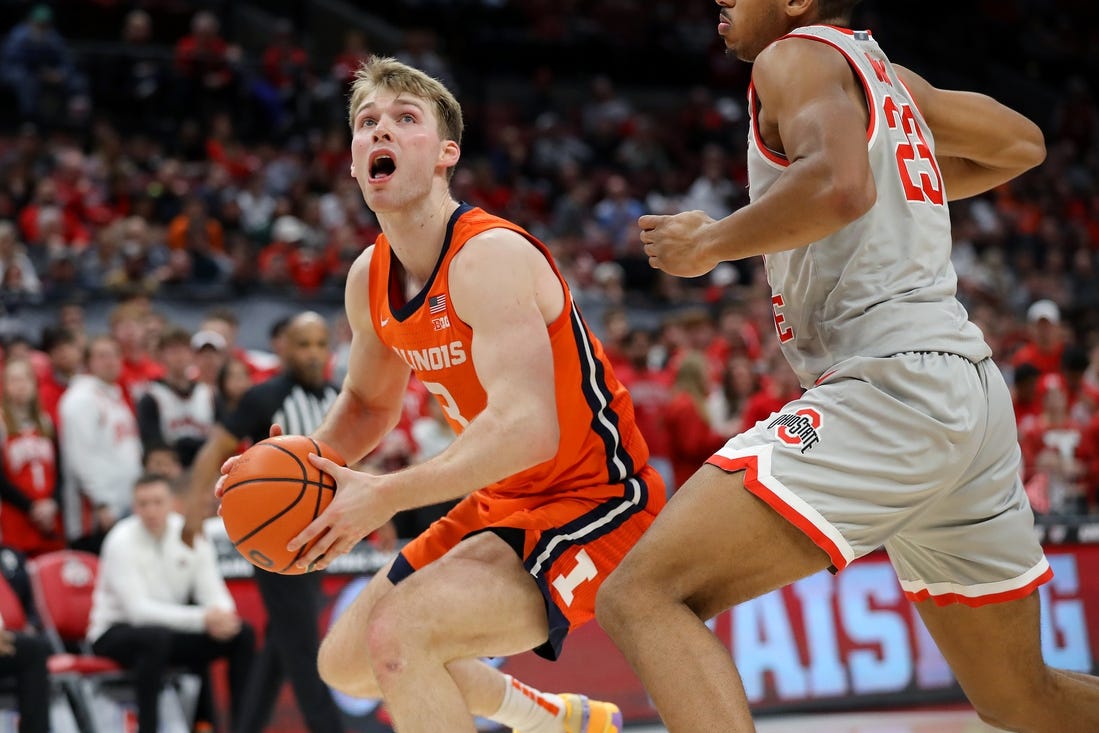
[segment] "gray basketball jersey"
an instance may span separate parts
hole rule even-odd
[[[767,255],[765,260],[779,338],[785,355],[804,387],[810,387],[835,365],[853,356],[879,357],[909,351],[939,351],[957,354],[976,362],[992,355],[980,332],[956,298],[957,277],[950,260],[952,242],[945,188],[935,159],[933,135],[908,92],[870,33],[825,26],[811,26],[798,29],[786,37],[811,39],[827,44],[843,54],[862,82],[869,107],[868,152],[878,200],[867,214],[830,236],[799,249]],[[749,135],[748,167],[751,199],[756,200],[772,186],[789,164],[784,157],[766,148],[756,128],[757,102],[754,88],[749,88],[749,106],[752,122]]]

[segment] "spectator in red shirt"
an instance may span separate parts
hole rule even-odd
[[[642,329],[632,329],[623,343],[623,362],[613,367],[616,375],[630,393],[634,404],[635,420],[650,449],[649,463],[662,474],[668,487],[675,485],[673,469],[670,458],[670,439],[666,422],[666,413],[671,397],[671,382],[666,372],[652,368],[649,359],[653,339],[651,333]]]
[[[220,24],[216,16],[208,11],[199,11],[192,17],[191,34],[179,39],[175,49],[175,68],[180,86],[180,111],[186,113],[198,110],[205,116],[214,111],[225,107],[231,99],[236,79],[234,63],[239,56],[239,50],[229,45],[219,34]]]
[[[708,392],[707,365],[706,359],[699,352],[688,352],[680,359],[670,400],[665,413],[665,424],[669,441],[669,451],[674,473],[676,490],[715,452],[727,442],[727,437],[713,430],[706,412],[706,404]]]
[[[785,404],[801,396],[802,390],[793,371],[779,353],[770,360],[770,367],[767,374],[760,375],[759,388],[749,399],[744,409],[740,432],[748,430],[758,422],[767,419],[774,413],[780,412]]]
[[[32,201],[21,210],[18,219],[19,227],[25,241],[35,247],[41,247],[60,244],[73,251],[82,250],[90,241],[90,235],[84,224],[73,211],[63,206],[56,181],[51,178],[43,178],[37,183]],[[43,221],[52,221],[51,217],[58,219],[56,230],[43,231]]]
[[[1015,366],[1012,388],[1012,398],[1017,426],[1021,430],[1041,412],[1041,401],[1039,393],[1039,386],[1041,374],[1038,368],[1027,362]]]
[[[58,404],[70,381],[81,369],[83,364],[81,340],[71,330],[59,325],[52,325],[43,329],[41,349],[49,358],[49,368],[39,376],[38,392],[41,405],[55,426],[59,426]]]
[[[147,390],[149,383],[164,376],[164,367],[149,355],[145,335],[145,313],[142,305],[136,302],[124,302],[115,307],[109,315],[110,333],[120,349],[122,360],[121,373],[118,380],[128,403],[132,409]]]
[[[1086,449],[1083,441],[1085,426],[1073,419],[1069,412],[1067,395],[1060,382],[1047,383],[1042,399],[1042,412],[1029,422],[1020,435],[1020,444],[1023,456],[1023,473],[1028,495],[1035,510],[1041,513],[1077,513],[1084,510],[1086,499]]]
[[[1063,334],[1060,327],[1060,310],[1056,303],[1047,299],[1033,302],[1027,312],[1027,320],[1029,325],[1030,337],[1012,358],[1012,364],[1016,366],[1023,363],[1033,364],[1043,374],[1059,373],[1061,369],[1061,359],[1065,344]]]

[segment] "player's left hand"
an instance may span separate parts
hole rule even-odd
[[[700,244],[703,230],[715,221],[704,212],[696,210],[672,215],[646,215],[639,218],[640,237],[651,267],[681,277],[696,277],[706,274],[716,266],[720,260],[713,259]]]
[[[297,562],[298,567],[315,570],[323,570],[336,558],[348,552],[369,534],[388,522],[397,510],[388,505],[378,487],[382,477],[348,468],[311,453],[308,460],[317,468],[333,477],[337,487],[333,500],[323,512],[288,544],[287,549],[293,553],[316,538],[316,543]]]

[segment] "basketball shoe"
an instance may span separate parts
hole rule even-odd
[[[621,733],[623,724],[622,716],[618,707],[612,703],[591,700],[583,694],[562,693],[560,697],[566,706],[561,721],[563,725],[562,733]],[[513,733],[522,733],[516,729]]]

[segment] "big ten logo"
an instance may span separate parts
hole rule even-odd
[[[718,617],[715,632],[729,643],[750,703],[767,703],[833,698],[854,695],[890,694],[951,688],[955,681],[953,675],[915,609],[903,593],[888,562],[867,560],[853,564],[836,576],[823,572],[741,605]],[[1055,579],[1041,587],[1043,656],[1051,666],[1088,672],[1094,663],[1076,559],[1071,553],[1049,557]]]

